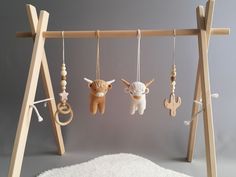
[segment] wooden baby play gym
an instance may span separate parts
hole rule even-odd
[[[47,31],[49,12],[42,10],[38,18],[37,12],[34,6],[27,4],[26,7],[29,23],[31,28],[31,32],[18,32],[16,37],[33,38],[34,44],[29,72],[17,130],[9,170],[8,177],[19,177],[20,175],[24,154],[31,118],[32,111],[34,107],[34,104],[45,101],[48,101],[49,105],[49,110],[51,115],[51,119],[58,148],[58,154],[63,155],[65,151],[64,143],[61,130],[61,126],[66,125],[71,122],[73,116],[73,112],[71,107],[67,101],[66,82],[67,71],[66,70],[65,60],[63,60],[61,71],[61,101],[56,105],[50,74],[45,51],[44,49],[45,39],[50,38],[63,38],[63,48],[64,46],[64,38],[118,38],[137,37],[137,30],[126,30],[86,31]],[[145,37],[162,36],[197,36],[198,38],[199,57],[196,78],[195,91],[193,100],[198,101],[202,100],[202,105],[204,125],[204,131],[206,152],[207,174],[208,177],[217,177],[216,155],[214,133],[211,95],[208,60],[208,50],[211,35],[229,35],[231,29],[227,28],[212,28],[213,15],[215,3],[215,0],[208,0],[205,7],[199,5],[196,9],[197,28],[190,29],[162,30],[157,30],[153,29],[149,30],[138,30],[139,36]],[[193,101],[192,114],[190,128],[187,157],[187,161],[191,162],[193,158],[198,120],[195,118],[199,109],[199,104]],[[181,103],[180,97],[175,97],[174,93],[176,72],[176,67],[174,64],[171,79],[171,91],[172,93],[169,100],[165,99],[165,104],[173,117],[176,113],[175,111]],[[44,89],[47,99],[40,101],[35,101],[35,96],[40,73],[42,78]],[[58,117],[59,114],[69,115],[69,119],[68,122],[61,122]],[[111,83],[115,81],[113,80],[100,84],[105,84],[107,88],[111,87]],[[125,85],[129,87],[129,82],[122,80]],[[90,79],[85,79],[90,84],[94,83]],[[146,84],[147,88],[153,81],[152,80]],[[99,55],[97,55],[97,63],[99,60]],[[172,104],[173,101],[179,100],[173,104]],[[63,52],[63,59],[64,57],[64,50]],[[100,79],[100,75],[99,77],[95,79]],[[99,70],[99,66],[96,71]]]

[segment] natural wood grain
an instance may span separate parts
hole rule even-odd
[[[64,154],[65,150],[63,138],[61,130],[61,127],[55,122],[54,115],[57,109],[55,99],[52,99],[49,103],[49,110],[51,118],[52,125],[55,137],[58,147],[58,152],[60,155]],[[46,56],[45,49],[43,52],[42,62],[40,71],[43,82],[43,86],[45,94],[47,98],[54,98],[54,94],[51,79],[49,69]],[[33,35],[35,33],[36,33],[37,28],[38,20],[37,12],[35,7],[29,4],[27,4],[26,7],[27,12],[31,30]]]
[[[136,37],[137,35],[137,30],[108,30],[104,31],[100,31],[99,34],[100,38],[117,38]],[[64,31],[64,37],[67,38],[95,38],[97,37],[96,32],[97,31]],[[173,36],[173,30],[168,30],[162,29],[164,30],[141,30],[141,33],[142,37],[163,36]],[[176,35],[179,36],[185,36],[198,35],[199,31],[198,29],[176,29]],[[229,35],[231,29],[227,28],[211,28],[211,35]],[[61,36],[62,31],[47,31],[43,33],[45,38],[62,38],[62,34]],[[32,37],[32,33],[30,32],[17,32],[16,35],[18,37]]]
[[[198,118],[193,119],[196,115],[199,109],[199,104],[195,103],[194,100],[195,100],[199,101],[202,95],[201,88],[201,61],[199,58],[198,63],[198,65],[196,79],[194,96],[193,100],[192,113],[191,117],[192,121],[190,125],[190,130],[188,144],[187,161],[191,162],[193,160],[193,156],[195,147],[196,137],[197,132]],[[196,10],[197,25],[199,29],[203,28],[204,30],[205,26],[205,13],[204,8],[203,6],[199,6]]]
[[[206,151],[207,167],[207,171],[208,177],[217,177],[216,157],[215,146],[214,130],[213,125],[212,103],[211,100],[211,91],[210,87],[209,72],[208,60],[207,51],[207,46],[206,48],[207,42],[206,31],[202,30],[199,36],[199,42],[201,45],[199,50],[202,52],[201,61],[202,59],[202,78],[201,76],[202,93],[203,109],[204,109],[203,113],[204,117],[204,130]]]
[[[207,167],[207,176],[210,177],[217,177],[216,153],[215,150],[215,142],[214,133],[213,120],[212,105],[211,96],[210,79],[209,74],[208,53],[208,42],[207,33],[205,29],[201,27],[200,34],[198,35],[199,51],[200,62],[201,72],[201,81],[203,109],[204,130],[205,142],[206,155]],[[200,11],[200,8],[198,8],[197,11]],[[202,18],[199,15],[198,18]]]
[[[40,14],[39,22],[37,28],[37,34],[35,40],[32,56],[31,61],[30,68],[27,81],[24,98],[18,125],[16,134],[14,146],[9,170],[8,177],[19,177],[20,175],[23,158],[29,129],[31,119],[32,109],[30,109],[30,105],[32,105],[34,101],[38,80],[40,69],[43,53],[45,39],[42,32],[46,31],[47,27],[49,14],[45,11],[41,11]]]

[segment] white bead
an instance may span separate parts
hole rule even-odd
[[[61,80],[61,86],[63,87],[67,85],[67,84],[66,80]]]
[[[66,70],[62,70],[61,72],[61,76],[66,76],[67,75],[67,71]]]
[[[62,86],[62,90],[66,90],[66,86]]]
[[[65,71],[67,69],[65,68],[67,67],[63,66],[62,65],[61,70]]]

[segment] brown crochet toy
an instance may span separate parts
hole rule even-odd
[[[93,81],[89,79],[85,78],[83,79],[88,82],[88,86],[91,90],[90,95],[90,111],[94,116],[97,112],[98,109],[101,114],[104,114],[105,110],[105,98],[106,94],[112,87],[111,83],[115,82],[115,80],[107,81],[102,80],[98,79]]]

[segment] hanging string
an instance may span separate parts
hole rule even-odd
[[[96,65],[96,79],[98,79],[99,81],[100,77],[100,45],[99,47],[100,41],[99,30],[97,30],[97,50]]]
[[[174,35],[173,40],[173,51],[172,56],[173,60],[173,64],[174,66],[176,61],[174,60],[176,60],[175,57],[176,43],[176,29],[174,29],[173,32],[173,37]]]
[[[137,34],[138,41],[137,56],[137,79],[135,80],[140,81],[140,71],[141,73],[140,69],[141,71],[140,64],[140,52],[141,38],[141,31],[142,30],[138,29]]]
[[[64,31],[62,31],[62,39],[63,51],[62,49],[63,53],[63,59],[62,57],[63,61],[63,64],[65,64],[65,51],[64,47],[65,49],[64,44]]]

